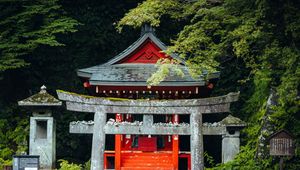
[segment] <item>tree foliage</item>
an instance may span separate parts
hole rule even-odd
[[[0,34],[5,31],[11,34],[5,34],[5,38],[0,37],[0,70],[0,167],[7,164],[11,164],[12,155],[28,152],[29,117],[31,116],[30,110],[23,108],[17,106],[17,101],[24,99],[38,92],[43,84],[47,86],[47,90],[51,95],[56,96],[55,89],[61,89],[83,93],[87,92],[83,89],[81,80],[76,76],[76,69],[92,66],[104,62],[124,49],[138,37],[138,33],[131,29],[124,29],[122,34],[118,33],[114,27],[114,23],[121,18],[128,9],[133,8],[137,5],[137,1],[132,1],[124,3],[117,1],[111,1],[103,3],[102,1],[72,1],[64,0],[54,1],[6,0],[0,2],[0,13],[1,19]],[[69,122],[77,120],[90,120],[93,118],[88,114],[75,114],[62,109],[60,110],[54,110],[53,116],[57,123],[57,138],[56,153],[57,159],[64,159],[69,160],[69,162],[82,163],[90,159],[91,136],[87,135],[75,135],[69,133]],[[9,65],[2,65],[1,61],[12,63]],[[23,65],[17,65],[13,60],[17,60]],[[10,21],[4,24],[5,20]]]
[[[300,33],[300,5],[298,1],[292,0],[283,1],[231,0],[218,1],[208,0],[189,1],[169,0],[165,4],[165,1],[146,0],[136,8],[128,12],[118,24],[118,28],[126,25],[138,27],[145,23],[150,23],[154,28],[165,22],[162,17],[166,16],[174,22],[184,20],[186,24],[183,28],[172,41],[167,51],[169,53],[176,53],[186,60],[189,66],[199,68],[198,73],[199,75],[203,69],[212,72],[218,70],[223,74],[216,90],[216,93],[231,90],[242,90],[242,97],[239,108],[244,112],[235,114],[245,119],[250,123],[245,132],[248,136],[241,153],[235,161],[222,167],[254,169],[257,168],[271,168],[274,164],[271,159],[264,159],[264,161],[259,161],[255,160],[255,153],[262,124],[262,120],[266,112],[266,101],[270,93],[270,89],[274,89],[279,96],[278,103],[269,118],[275,129],[285,128],[292,132],[297,138],[298,146],[300,137],[299,130],[299,87],[300,77],[299,72],[300,64],[299,66],[300,53],[299,49],[300,43],[299,39]],[[297,157],[288,161],[295,163],[290,165],[290,168],[298,167],[299,162],[295,161],[300,155],[297,151]],[[236,84],[235,88],[227,83]],[[157,76],[159,81],[161,81],[161,76]]]
[[[204,69],[209,72],[220,71],[221,77],[215,87],[213,96],[235,91],[241,91],[241,99],[232,109],[234,115],[248,122],[248,127],[243,131],[241,152],[234,161],[219,166],[215,169],[273,169],[278,166],[276,158],[265,157],[261,160],[256,154],[263,125],[266,117],[272,124],[275,130],[284,128],[295,135],[297,144],[297,156],[286,160],[287,169],[299,169],[300,120],[299,109],[299,76],[300,5],[298,1],[292,0],[281,1],[257,0],[169,0],[121,1],[83,1],[51,0],[47,1],[17,0],[5,0],[0,2],[0,73],[0,145],[0,165],[10,164],[12,154],[21,153],[27,150],[29,112],[16,106],[16,102],[38,92],[41,85],[45,84],[50,94],[55,95],[55,89],[62,89],[84,93],[81,81],[77,78],[75,70],[101,63],[114,56],[131,44],[139,35],[137,31],[129,27],[138,28],[146,23],[158,28],[157,36],[170,45],[166,53],[176,53],[186,60],[192,74],[200,75]],[[67,159],[77,163],[82,163],[89,160],[91,137],[73,135],[68,133],[68,125],[71,120],[90,120],[92,116],[83,114],[76,114],[61,110],[57,110],[54,114],[57,124],[57,159]],[[166,77],[171,69],[181,74],[176,65],[177,61],[166,61],[158,63],[158,71],[148,82],[158,83]],[[277,92],[278,98],[278,104],[272,108],[272,114],[267,114],[267,101],[271,89]],[[70,163],[63,161],[62,166],[68,167]],[[209,156],[210,164],[216,164]],[[121,33],[117,33],[114,26],[118,29]]]
[[[67,16],[61,5],[59,4],[57,0],[51,0],[47,1],[41,0],[36,1],[28,0],[25,1],[21,0],[16,0],[14,1],[0,1],[0,7],[1,11],[0,15],[1,19],[0,26],[0,52],[1,56],[0,61],[0,71],[4,71],[8,69],[14,69],[26,66],[26,65],[30,64],[24,60],[25,55],[30,55],[30,53],[38,47],[43,45],[52,46],[62,46],[63,44],[56,40],[56,36],[60,34],[65,34],[71,32],[75,32],[76,28],[79,24],[77,21]]]

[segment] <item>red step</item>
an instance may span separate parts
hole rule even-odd
[[[122,153],[121,170],[168,170],[172,170],[173,168],[172,154],[168,153]]]
[[[138,167],[134,166],[136,167],[122,167],[121,170],[173,170],[173,168],[167,167],[161,168],[163,167]]]

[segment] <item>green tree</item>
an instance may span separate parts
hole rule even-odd
[[[242,90],[240,105],[237,110],[242,110],[242,113],[234,113],[238,116],[248,121],[249,125],[245,131],[248,136],[244,139],[245,143],[240,155],[233,163],[223,166],[229,168],[251,169],[260,168],[272,168],[276,165],[269,158],[255,160],[256,150],[259,143],[258,138],[264,124],[267,112],[266,102],[271,90],[275,90],[278,96],[278,103],[268,117],[268,121],[277,129],[285,128],[292,132],[297,138],[297,143],[300,144],[300,137],[299,130],[300,126],[299,105],[299,84],[300,80],[299,67],[300,53],[299,49],[300,23],[300,6],[298,1],[294,0],[282,1],[278,0],[272,1],[264,0],[260,1],[254,0],[226,0],[222,1],[214,0],[183,1],[177,0],[168,0],[164,1],[154,0],[146,0],[137,7],[128,12],[119,22],[117,26],[120,31],[124,25],[139,27],[146,22],[157,28],[166,18],[175,22],[184,21],[184,27],[171,42],[167,52],[175,52],[187,61],[188,66],[197,74],[201,74],[201,70],[206,70],[210,72],[221,71],[221,79],[215,90],[215,94],[236,90]],[[296,157],[290,160],[289,169],[299,169],[299,151]]]
[[[0,151],[0,166],[11,163],[12,155],[27,152],[29,127],[28,122],[28,115],[25,110],[20,111],[20,110],[16,105],[19,95],[15,95],[17,83],[26,87],[24,79],[19,82],[15,79],[18,68],[23,68],[31,64],[28,60],[38,48],[47,47],[63,46],[64,44],[59,42],[57,39],[58,36],[76,31],[76,27],[80,24],[77,21],[69,17],[57,0],[52,0],[46,1],[40,0],[36,1],[30,0],[5,0],[0,2],[0,58],[0,84],[1,88],[0,97]]]
[[[67,16],[61,5],[58,2],[58,0],[48,0],[50,1],[39,0],[35,1],[31,0],[16,0],[12,1],[7,0],[3,1],[0,1],[0,9],[1,11],[0,16],[1,20],[0,25],[0,71],[4,71],[8,69],[14,69],[23,67],[29,64],[24,58],[41,45],[54,46],[62,46],[63,44],[57,41],[56,36],[58,35],[76,31],[76,26],[80,24],[75,20]]]
[[[24,12],[28,9],[33,10],[33,5],[43,4],[44,7],[38,7],[36,13],[33,12],[32,17],[28,17],[27,14],[21,17],[28,18],[24,24],[20,26],[24,26],[24,30],[18,30],[18,27],[10,23],[10,26],[0,27],[0,30],[8,30],[14,33],[11,37],[27,33],[33,33],[40,29],[43,35],[39,33],[34,37],[28,37],[38,45],[23,52],[27,52],[18,56],[18,51],[14,51],[15,47],[6,48],[7,52],[12,52],[16,54],[15,59],[19,59],[26,63],[26,67],[15,67],[1,71],[0,84],[0,164],[7,164],[11,163],[12,155],[20,153],[23,151],[28,151],[28,122],[31,115],[30,111],[17,106],[17,102],[38,92],[41,85],[45,84],[49,93],[56,96],[55,90],[60,89],[82,93],[89,93],[83,88],[81,80],[76,76],[76,69],[92,66],[103,62],[116,55],[123,50],[134,41],[139,36],[139,31],[133,31],[129,28],[124,29],[123,33],[119,34],[114,27],[114,22],[118,21],[129,9],[135,7],[138,1],[130,1],[122,3],[118,1],[108,1],[104,3],[101,1],[70,1],[66,0],[54,1],[31,1],[0,1],[1,7],[0,14],[1,18],[8,20],[9,16],[14,16]],[[91,136],[87,135],[75,135],[69,133],[69,122],[77,120],[90,120],[94,118],[89,114],[75,114],[62,109],[60,110],[55,110],[53,115],[57,123],[57,159],[66,159],[72,162],[83,163],[90,158],[90,150]],[[77,23],[68,31],[72,24],[63,28],[63,24],[69,24],[59,20],[52,24],[61,23],[56,27],[51,29],[47,20],[52,18],[54,20],[62,18],[69,19]],[[46,39],[51,36],[54,37],[58,45],[40,44],[35,41],[37,37]],[[31,43],[26,41],[16,41],[16,46]],[[46,8],[50,7],[52,2],[54,7],[47,12]],[[41,8],[45,9],[42,14],[38,14]],[[55,32],[65,28],[65,32]],[[46,28],[52,32],[47,33]],[[2,48],[0,51],[2,60]],[[11,59],[3,58],[4,61]],[[73,33],[73,29],[78,30]],[[43,19],[46,18],[45,23]]]

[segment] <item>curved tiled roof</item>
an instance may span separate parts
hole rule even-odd
[[[123,64],[124,63],[119,64],[119,62],[133,53],[149,39],[155,44],[163,51],[167,49],[166,45],[159,40],[153,33],[152,31],[145,32],[141,37],[130,46],[122,52],[107,62],[103,64],[98,65],[87,68],[77,70],[78,77],[88,78],[91,85],[120,85],[147,86],[147,80],[151,75],[157,71],[155,64],[145,64],[137,63],[127,64],[129,63]],[[170,69],[170,75],[164,80],[157,86],[202,86],[205,84],[203,76],[199,76],[199,77],[195,79],[190,76],[188,68],[185,66],[185,62],[176,54],[172,54],[169,56],[179,61],[183,64],[178,67],[182,69],[184,75],[183,77],[176,75],[174,71]],[[209,76],[209,78],[218,78],[220,73],[214,73]]]

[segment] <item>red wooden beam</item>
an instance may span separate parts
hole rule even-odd
[[[178,156],[179,152],[179,136],[177,135],[173,135],[172,139],[173,139],[172,143],[173,151],[172,150],[173,164],[174,170],[178,170],[178,160],[179,160]],[[173,123],[179,123],[179,115],[172,115],[173,117]]]
[[[193,93],[195,93],[197,88],[201,89],[198,87],[200,86],[151,86],[150,88],[146,86],[108,86],[100,85],[102,86],[98,86],[99,93],[101,93],[104,91],[109,92],[110,90],[115,91],[120,91],[118,92],[126,91],[126,93],[129,93],[131,91],[133,92],[138,91],[141,93],[142,91],[149,92],[147,91],[152,91],[154,94],[157,90],[158,91],[160,92],[165,91],[166,94],[170,92],[168,91],[172,91],[172,93],[175,93],[176,91],[180,92],[185,91],[184,93],[189,93],[190,90]],[[91,87],[96,87],[92,85]]]
[[[115,170],[121,170],[121,141],[122,135],[115,135]],[[116,122],[121,122],[122,120],[122,115],[120,114],[116,114]]]

